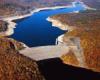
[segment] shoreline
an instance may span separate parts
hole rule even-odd
[[[63,34],[59,36],[58,37],[56,40],[56,45],[52,46],[50,45],[46,46],[42,46],[35,48],[37,47],[27,47],[20,51],[19,52],[24,55],[28,57],[32,58],[36,60],[42,60],[47,58],[60,57],[62,57],[60,56],[64,54],[60,54],[64,52],[65,53],[69,53],[67,52],[71,49],[75,52],[75,56],[76,56],[79,62],[80,67],[84,67],[84,60],[83,56],[82,58],[83,54],[81,46],[79,46],[80,48],[79,50],[77,45],[73,46],[67,46],[67,45],[63,43],[63,40],[64,34]],[[20,19],[31,16],[32,15],[36,12],[38,12],[42,10],[46,10],[50,9],[50,10],[54,9],[58,9],[63,8],[73,7],[73,5],[69,6],[65,6],[55,7],[40,8],[32,11],[28,14],[20,16],[11,17],[7,18],[4,18],[4,21],[7,21],[9,24],[8,28],[9,27],[8,33],[5,34],[10,35],[14,33],[13,28],[15,28],[16,23],[12,22],[12,20]],[[52,19],[53,18],[48,17],[47,20],[47,21],[52,22],[52,26],[54,26],[64,30],[74,30],[68,26],[70,25],[64,25],[61,23],[60,22],[60,21]],[[51,51],[52,51],[53,50],[52,54],[47,53]],[[86,7],[88,6],[82,5],[85,6],[85,9],[89,9]],[[42,53],[44,55],[41,55],[41,51]],[[64,26],[63,27],[63,28],[60,27]],[[34,54],[32,53],[35,52]],[[80,59],[81,58],[83,59]]]
[[[88,10],[97,10],[94,8],[92,8],[85,4],[84,2],[80,1],[78,2],[84,5],[83,6],[83,7]],[[75,6],[75,2],[72,2],[73,6]]]
[[[64,42],[63,38],[64,39],[64,34],[61,35],[60,36],[58,36],[58,38],[56,39],[56,46],[58,45],[58,46],[65,46],[69,48],[69,50],[72,50],[74,52],[74,55],[75,55],[79,63],[79,65],[78,65],[79,67],[84,67],[85,68],[86,66],[85,66],[85,62],[84,62],[85,60],[83,55],[85,54],[83,53],[83,48],[81,47],[81,45],[80,45],[80,39],[79,38],[74,38],[74,40],[77,40],[74,44],[72,44],[73,42],[70,41],[70,43],[69,44],[71,44],[71,45],[67,45],[67,43],[66,42]],[[71,31],[74,29],[72,26],[69,26],[67,25],[68,26],[62,24],[61,22],[55,19],[50,18],[46,20],[49,20],[50,22],[52,22],[52,26],[56,26],[59,27],[60,29],[63,29],[63,30],[68,30],[69,32]],[[64,27],[62,28],[62,26]],[[69,27],[72,27],[72,28]],[[72,28],[73,28],[73,29]],[[69,40],[69,39],[68,40]]]
[[[68,27],[70,26],[69,25],[63,24],[61,24],[63,23],[58,20],[54,19],[53,19],[49,17],[46,19],[46,20],[50,22],[51,22],[53,27],[57,27],[61,29],[61,30],[65,30],[72,31],[73,30],[73,26]],[[63,38],[64,34],[63,34],[59,36],[58,37],[56,40],[56,44],[63,43]],[[97,10],[94,8],[92,8],[84,4],[85,3],[80,1],[81,4],[83,4],[83,6],[85,9],[86,10]],[[72,2],[72,6],[76,7],[75,6],[75,3],[77,2]],[[79,11],[73,11],[75,12],[70,12],[73,13],[79,13]]]
[[[70,28],[69,25],[63,24],[58,20],[50,18],[49,16],[46,20],[50,22],[51,22],[53,27],[57,27],[61,29],[62,30],[72,30],[71,26]]]
[[[15,25],[16,27],[17,23],[12,21],[15,20],[25,18],[30,16],[37,12],[44,10],[50,10],[48,9],[52,10],[56,9],[67,8],[72,7],[72,5],[67,5],[69,6],[58,6],[52,7],[40,8],[33,10],[29,13],[24,15],[18,16],[9,17],[1,19],[2,20],[8,23],[8,27],[7,31],[6,31],[2,33],[4,37],[5,36],[9,36],[13,34],[14,34],[14,28],[16,28]],[[21,42],[25,48],[29,48],[27,45]]]
[[[8,33],[4,36],[8,36],[13,34],[14,32],[13,28],[17,28],[15,26],[18,24],[12,21],[15,20],[25,18],[30,16],[37,12],[44,10],[52,10],[56,9],[67,8],[74,7],[74,4],[77,2],[72,2],[72,4],[65,6],[60,6],[50,7],[40,8],[32,10],[30,13],[24,15],[18,16],[8,17],[0,19],[4,21],[5,21],[10,25],[12,26],[9,26],[7,32],[5,33]],[[89,7],[82,2],[81,3],[80,1],[81,5],[82,3],[85,8],[86,9],[90,9],[90,7]],[[11,28],[12,28],[12,29],[11,30]]]
[[[58,6],[52,7],[40,8],[33,10],[29,13],[25,15],[17,16],[9,17],[1,19],[2,20],[8,23],[8,24],[7,28],[8,27],[7,31],[3,32],[2,35],[3,36],[9,36],[13,34],[14,34],[14,28],[16,28],[15,25],[16,27],[17,23],[12,21],[15,20],[16,20],[28,17],[32,15],[37,12],[44,10],[54,10],[55,9],[68,8],[73,6],[71,5],[67,6]],[[27,45],[21,42],[25,48],[29,48]]]
[[[8,23],[8,27],[7,31],[4,32],[4,36],[9,36],[13,34],[14,32],[14,28],[17,28],[15,26],[18,24],[12,21],[15,20],[25,18],[30,16],[37,12],[44,10],[51,10],[65,8],[69,8],[74,6],[75,2],[71,2],[73,3],[71,5],[63,6],[58,6],[52,7],[40,8],[32,10],[30,13],[24,15],[18,16],[16,16],[4,18],[2,20],[7,22]],[[80,2],[81,3],[82,3],[85,8],[88,9],[88,8],[84,3]],[[48,19],[48,21],[49,21],[49,20]],[[64,30],[65,30],[65,29],[64,28]]]
[[[48,10],[51,9],[49,10],[57,9],[66,8],[73,7],[71,5],[69,6],[59,6],[53,7],[39,8],[32,11],[28,14],[20,16],[9,17],[1,19],[2,20],[8,23],[8,30],[4,32],[6,32],[6,35],[4,36],[9,36],[13,34],[14,32],[14,30],[13,29],[17,27],[14,27],[18,24],[12,21],[15,20],[25,18],[30,16],[37,12],[44,10]]]

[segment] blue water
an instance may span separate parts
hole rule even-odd
[[[65,8],[53,10],[45,10],[35,13],[31,16],[21,21],[17,21],[17,25],[14,31],[14,34],[9,37],[11,37],[26,44],[27,46],[32,47],[39,46],[50,45],[54,45],[57,37],[60,36],[60,35],[65,33],[66,32],[56,27],[52,27],[52,24],[45,19],[48,18],[50,16],[57,14],[67,13],[71,12],[76,11],[84,10],[84,7],[80,4],[76,4],[76,7],[69,8]]]

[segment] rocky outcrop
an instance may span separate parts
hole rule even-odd
[[[64,58],[64,62],[69,64],[71,65],[75,64],[75,66],[78,60],[79,64],[83,64],[84,61],[84,65],[83,67],[90,69],[94,70],[92,71],[96,71],[100,72],[100,49],[99,45],[100,47],[99,41],[100,43],[100,30],[99,32],[100,28],[100,11],[85,11],[87,12],[79,13],[63,14],[52,16],[51,18],[55,20],[59,20],[62,24],[66,24],[70,26],[69,27],[73,28],[70,32],[70,30],[66,33],[65,34],[63,37],[63,43],[61,43],[67,46],[76,46],[77,48],[77,50],[76,50],[71,47],[71,49],[73,52],[74,53],[73,56],[72,57],[72,52],[70,55],[70,51],[69,54],[66,54],[66,56],[64,56],[68,58]],[[74,56],[75,57],[76,57],[77,60],[75,60]],[[79,52],[77,53],[74,52],[77,51]],[[71,61],[74,59],[75,61]],[[77,54],[78,54],[80,55],[78,56]],[[76,65],[79,66],[81,65]],[[56,25],[57,27],[57,24]],[[83,59],[83,62],[82,61]]]
[[[41,74],[38,69],[38,65],[36,64],[35,60],[32,60],[22,55],[16,50],[14,45],[16,45],[12,43],[15,43],[10,40],[6,38],[0,38],[0,80],[44,80],[43,76]]]
[[[21,42],[19,42],[13,39],[9,38],[4,38],[7,39],[11,42],[12,42],[13,46],[14,44],[15,50],[19,50],[18,51],[23,49],[27,47],[26,45]]]
[[[32,60],[20,54],[19,51],[20,50],[24,49],[26,46],[22,43],[10,38],[5,37],[8,36],[7,33],[9,34],[12,33],[8,31],[12,31],[10,29],[11,26],[12,28],[13,24],[9,24],[9,25],[5,22],[1,20],[0,23],[0,60],[1,58],[0,63],[0,80],[6,80],[4,79],[11,80],[21,80],[19,79],[24,80],[44,80],[44,78],[39,71],[38,66],[35,60]],[[8,26],[9,28],[9,29],[7,28]]]
[[[13,43],[16,50],[20,50],[28,46],[26,46],[26,45],[13,39],[9,38],[6,37],[13,32],[12,31],[12,30],[9,29],[15,25],[11,24],[8,24],[7,22],[0,20],[0,43],[2,43],[2,40],[6,40],[12,42]]]
[[[79,63],[73,51],[69,51],[67,54],[62,56],[61,58],[65,64],[68,64],[76,66],[80,64]]]
[[[7,30],[7,23],[1,20],[0,21],[0,32],[3,32]]]

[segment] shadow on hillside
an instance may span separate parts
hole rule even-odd
[[[100,73],[94,72],[93,71],[82,68],[79,68],[64,64],[62,62],[59,58],[55,58],[51,59],[43,60],[37,62],[37,63],[39,66],[39,68],[42,74],[45,76],[46,80],[100,80]]]

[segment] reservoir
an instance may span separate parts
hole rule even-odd
[[[56,40],[58,37],[59,36],[65,33],[66,32],[56,27],[53,27],[51,23],[46,20],[48,17],[53,15],[60,14],[68,13],[77,11],[84,10],[84,6],[80,3],[80,4],[78,3],[76,4],[75,5],[75,6],[58,9],[51,10],[51,9],[46,10],[42,10],[38,12],[35,13],[29,17],[22,20],[17,20],[16,22],[17,24],[15,29],[14,30],[14,34],[9,37],[13,38],[14,38],[14,39],[24,43],[25,44],[30,47],[42,46],[49,45],[55,45]]]

